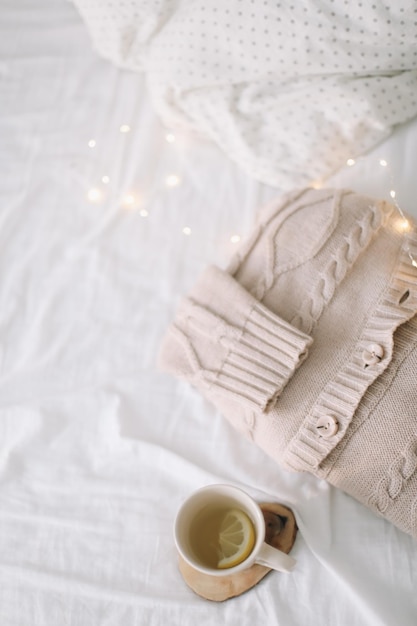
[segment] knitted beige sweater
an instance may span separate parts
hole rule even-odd
[[[288,469],[310,472],[329,481],[417,538],[417,269],[411,261],[417,257],[417,231],[404,228],[395,206],[346,191],[308,189],[286,196],[282,203],[269,205],[262,213],[251,237],[241,248],[226,271],[209,266],[183,303],[163,342],[159,360],[162,368],[193,383],[237,428]]]

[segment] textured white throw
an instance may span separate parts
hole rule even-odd
[[[349,158],[362,154],[389,135],[394,126],[412,118],[417,112],[417,4],[416,0],[381,1],[352,3],[332,0],[287,1],[221,0],[150,0],[146,2],[125,2],[121,0],[74,0],[87,25],[97,51],[119,66],[145,72],[155,107],[168,126],[196,132],[214,141],[231,158],[255,178],[283,189],[298,187],[336,171]]]

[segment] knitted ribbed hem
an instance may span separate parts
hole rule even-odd
[[[256,303],[250,312],[239,340],[224,336],[220,339],[221,344],[229,349],[227,357],[214,382],[218,388],[246,399],[254,404],[263,411],[270,409],[291,377],[294,371],[307,356],[307,349],[313,339],[273,314],[261,304]]]
[[[393,334],[398,327],[413,317],[417,312],[417,270],[410,260],[417,257],[417,232],[412,232],[405,240],[398,263],[384,297],[380,301],[367,323],[362,335],[357,344],[356,356],[339,371],[334,380],[327,384],[297,433],[288,445],[283,461],[289,468],[299,471],[309,471],[325,477],[318,467],[343,438],[358,406],[370,385],[384,372],[391,360],[393,348]],[[364,365],[362,355],[369,345],[375,343],[382,347],[384,355],[380,362],[368,367]],[[332,422],[337,424],[337,431],[329,437],[323,437],[320,427],[329,416]]]
[[[210,390],[210,395],[218,394],[237,399],[242,403],[264,411],[270,408],[297,368],[306,357],[308,347],[312,341],[310,337],[273,313],[261,304],[226,272],[211,266],[202,275],[188,298],[184,300],[175,320],[163,343],[158,364],[164,369],[188,379],[203,390]]]

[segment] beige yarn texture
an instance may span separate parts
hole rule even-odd
[[[162,343],[159,359],[160,367],[192,383],[229,419],[232,424],[288,470],[307,471],[331,482],[417,539],[417,268],[410,262],[417,257],[417,231],[413,228],[404,229],[398,212],[393,205],[345,190],[305,190],[289,194],[279,203],[272,203],[261,212],[251,237],[241,247],[226,270],[209,266],[181,305]]]

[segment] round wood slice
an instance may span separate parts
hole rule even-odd
[[[242,594],[258,583],[271,569],[265,566],[256,564],[244,571],[236,574],[220,577],[207,575],[196,570],[179,556],[179,568],[182,576],[189,587],[197,594],[206,599],[214,601],[222,601]],[[264,516],[266,529],[265,541],[269,544],[288,554],[292,548],[298,530],[293,512],[289,508],[277,503],[259,503]]]

